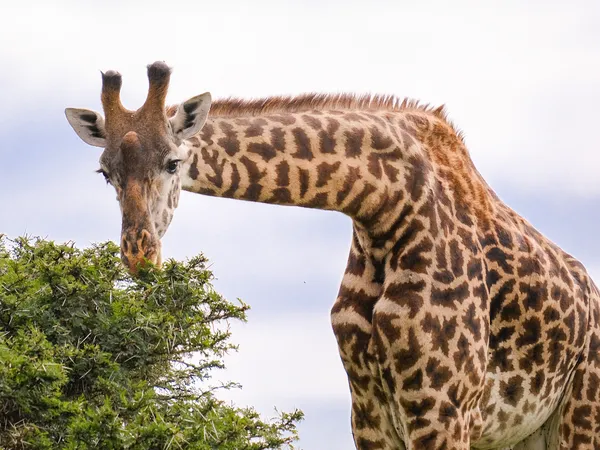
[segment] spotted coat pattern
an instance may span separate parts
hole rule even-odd
[[[534,229],[496,196],[475,168],[462,139],[440,110],[383,97],[309,96],[291,98],[274,98],[251,102],[228,100],[215,102],[201,132],[179,144],[184,158],[177,182],[185,190],[213,196],[340,211],[353,219],[352,244],[344,277],[330,317],[352,396],[352,429],[358,450],[388,449],[589,449],[600,448],[600,293],[581,264]]]

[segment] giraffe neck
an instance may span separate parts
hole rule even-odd
[[[436,199],[449,199],[447,214],[478,216],[477,211],[463,211],[459,204],[485,205],[486,185],[478,182],[463,185],[464,180],[478,177],[460,138],[446,121],[426,110],[373,110],[337,111],[325,111],[265,113],[257,116],[237,117],[214,116],[209,118],[200,134],[185,142],[188,157],[183,166],[182,189],[202,194],[269,203],[341,211],[352,218],[366,248],[372,248],[375,260],[386,254],[399,239],[403,228],[416,218],[420,221],[419,229],[435,225],[437,212]]]
[[[415,140],[405,135],[405,140],[390,133],[384,113],[334,112],[317,112],[271,114],[255,117],[213,117],[208,120],[200,134],[186,142],[188,156],[183,172],[183,189],[208,195],[285,205],[291,205],[340,211],[357,220],[368,221],[377,217],[391,200],[402,201],[405,193],[406,177],[409,171],[403,158]]]

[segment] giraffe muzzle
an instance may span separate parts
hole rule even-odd
[[[132,275],[136,275],[140,267],[144,267],[149,263],[158,266],[161,264],[161,245],[160,240],[152,235],[149,231],[143,229],[140,231],[135,230],[127,231],[123,231],[121,239],[121,258],[124,264]]]

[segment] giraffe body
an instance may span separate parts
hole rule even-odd
[[[330,315],[352,395],[352,428],[357,449],[454,449],[483,448],[546,449],[600,448],[600,294],[581,264],[557,247],[499,199],[474,167],[462,139],[441,111],[390,97],[308,96],[253,101],[227,100],[214,102],[208,115],[209,97],[198,96],[173,109],[156,100],[167,88],[169,70],[159,63],[149,66],[150,94],[141,110],[115,115],[114,80],[104,77],[103,106],[114,116],[105,123],[99,113],[73,109],[66,113],[77,132],[90,144],[107,147],[101,158],[101,170],[115,186],[123,212],[122,254],[133,271],[143,256],[160,261],[160,238],[167,228],[181,188],[208,195],[340,211],[353,219],[353,239],[347,269]]]

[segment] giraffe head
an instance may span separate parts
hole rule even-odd
[[[212,98],[208,92],[194,97],[177,106],[174,116],[167,117],[165,102],[171,70],[164,62],[156,62],[148,66],[149,90],[145,103],[136,111],[127,110],[120,102],[121,74],[112,70],[102,74],[102,92],[101,97],[104,115],[88,109],[67,108],[65,112],[67,119],[79,137],[90,145],[104,148],[100,161],[99,173],[115,188],[122,213],[121,248],[122,260],[132,273],[136,273],[140,264],[144,264],[146,260],[158,265],[161,263],[161,239],[168,227],[178,203],[181,187],[179,171],[181,163],[187,156],[181,145],[183,141],[199,132],[207,118]]]

